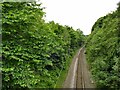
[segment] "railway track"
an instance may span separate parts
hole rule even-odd
[[[95,84],[94,86],[93,82],[91,78],[91,75],[87,64],[84,52],[85,52],[85,48],[83,47],[82,47],[75,56],[68,72],[68,75],[63,86],[63,88],[80,88],[84,90],[86,88],[95,88]]]

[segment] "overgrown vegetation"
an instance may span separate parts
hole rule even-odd
[[[65,66],[67,58],[73,55],[76,50],[84,43],[84,37],[83,33],[79,30],[74,31],[72,27],[71,27],[59,25],[58,23],[54,23],[54,21],[47,23],[42,19],[44,17],[45,13],[43,12],[43,8],[41,8],[41,4],[37,4],[34,2],[30,3],[26,2],[4,2],[2,5],[2,65],[3,63],[2,72],[2,85],[4,90],[8,90],[15,88],[27,88],[25,89],[34,88],[47,88],[54,87],[56,83],[56,82],[60,75],[60,71],[66,68]]]
[[[118,89],[120,86],[120,4],[119,2],[119,6],[116,11],[103,17],[99,18],[92,28],[92,32],[89,36],[87,40],[86,50],[87,55],[87,59],[90,65],[91,72],[92,72],[94,80],[97,85],[97,87],[102,88],[114,88]]]

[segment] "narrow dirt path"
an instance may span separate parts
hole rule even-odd
[[[74,57],[72,62],[70,66],[70,69],[69,69],[67,77],[63,85],[63,88],[95,88],[95,86],[91,77],[91,74],[88,68],[88,67],[85,56],[84,51],[85,53],[85,49],[83,46]]]

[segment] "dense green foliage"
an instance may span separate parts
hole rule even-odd
[[[118,8],[115,12],[114,12],[98,19],[94,25],[93,24],[92,32],[89,36],[87,40],[86,51],[87,55],[87,59],[90,65],[90,68],[93,75],[93,77],[97,86],[97,87],[102,88],[116,88],[116,89],[120,87],[120,19],[120,4]]]
[[[84,42],[84,37],[83,33],[79,30],[74,31],[72,27],[71,27],[59,25],[60,24],[52,22],[46,23],[42,18],[44,17],[45,13],[43,12],[43,8],[41,8],[40,4],[36,4],[35,2],[31,3],[23,2],[20,3],[16,2],[4,2],[2,5],[2,34],[3,38],[2,41],[2,45],[3,51],[2,49],[3,65],[2,71],[3,75],[3,79],[2,81],[3,85],[3,89],[7,89],[7,90],[15,88],[41,88],[45,87],[47,88],[54,87],[58,78],[59,78],[61,70],[65,69],[65,64],[68,57],[72,56],[76,49],[77,50]]]

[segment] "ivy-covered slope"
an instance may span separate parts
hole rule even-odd
[[[119,88],[120,84],[120,19],[120,6],[119,4],[119,8],[114,12],[98,19],[93,26],[92,31],[92,32],[87,39],[86,51],[87,57],[88,63],[89,61],[91,71],[94,79],[97,86],[97,87],[102,88]]]
[[[36,2],[32,3],[22,2],[23,3],[15,2],[4,2],[2,5],[2,57],[2,61],[3,65],[2,72],[2,85],[4,90],[7,90],[15,88],[47,88],[54,87],[58,78],[59,78],[61,70],[65,69],[65,64],[68,59],[68,57],[72,56],[76,49],[78,49],[84,42],[84,37],[83,33],[79,30],[74,31],[72,27],[71,27],[59,25],[58,23],[51,22],[47,23],[42,19],[45,14],[43,11],[43,8],[41,8],[41,5],[34,3]]]

